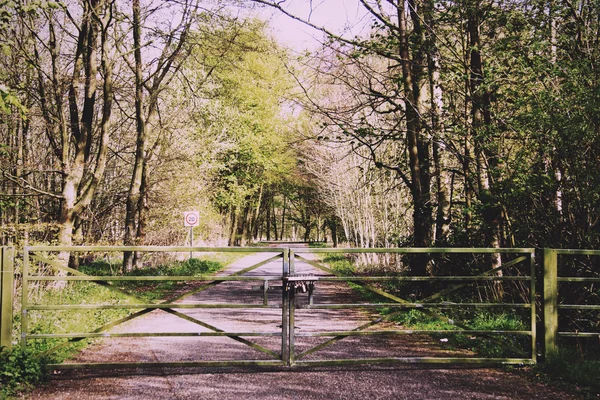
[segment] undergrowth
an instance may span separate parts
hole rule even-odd
[[[326,248],[330,247],[327,242],[322,242],[318,241],[320,242],[311,242],[308,244],[310,248]]]
[[[16,347],[10,350],[4,348],[0,349],[0,399],[5,399],[18,393],[27,390],[44,381],[48,377],[46,366],[49,360],[44,356],[35,354],[30,351],[22,351],[21,348]]]
[[[569,383],[586,387],[583,391],[591,398],[596,398],[600,397],[600,354],[584,357],[578,352],[565,349],[561,349],[553,356],[548,358],[544,363],[537,366],[537,370],[546,374],[553,379],[559,378]]]

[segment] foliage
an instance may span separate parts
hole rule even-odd
[[[394,315],[391,320],[404,328],[409,329],[436,330],[451,330],[456,328],[456,327],[434,316],[427,315],[417,310],[408,310],[405,312],[399,313]],[[385,315],[391,313],[393,309],[385,309],[381,311]]]
[[[519,336],[503,335],[470,335],[467,329],[464,333],[454,334],[435,334],[431,336],[440,339],[445,339],[442,343],[444,347],[455,349],[463,349],[470,350],[484,357],[510,357],[515,355],[515,349],[524,349],[528,342]],[[518,331],[527,329],[520,316],[510,313],[496,313],[489,311],[479,311],[470,315],[468,319],[464,319],[460,312],[444,311],[439,314],[454,321],[459,321],[474,330],[511,330]],[[400,325],[405,329],[432,330],[457,330],[455,325],[432,315],[428,315],[418,310],[409,310],[401,313],[395,313],[391,320]],[[384,314],[390,313],[390,310],[384,310]]]
[[[569,349],[560,349],[554,356],[545,361],[545,363],[539,365],[538,369],[552,377],[558,377],[576,385],[588,387],[592,393],[600,393],[600,359],[597,357],[585,358]],[[593,398],[593,394],[589,397]]]
[[[48,373],[46,365],[49,361],[48,357],[41,356],[30,350],[24,351],[19,347],[15,347],[10,350],[3,348],[0,349],[0,398],[15,395],[19,392],[29,389],[47,379]]]
[[[350,276],[355,275],[356,269],[355,263],[346,256],[341,254],[328,254],[323,258],[323,262],[335,271],[345,276]]]
[[[457,335],[449,340],[448,344],[456,346],[460,348],[467,348],[485,357],[506,357],[515,356],[514,349],[526,349],[529,341],[520,336],[512,336],[508,334],[500,335],[490,335],[490,337],[471,337],[467,332],[463,335]],[[521,318],[515,314],[503,313],[482,312],[477,314],[473,320],[467,323],[473,330],[528,330]]]
[[[197,33],[198,39],[208,44],[195,49],[194,60],[187,67],[199,89],[189,94],[196,97],[199,93],[206,100],[198,103],[191,113],[197,124],[189,137],[201,145],[192,157],[197,167],[202,173],[210,190],[207,197],[215,209],[228,218],[229,245],[238,245],[261,239],[259,229],[270,241],[272,229],[276,232],[279,221],[285,225],[286,218],[295,216],[285,204],[303,185],[295,181],[297,176],[297,150],[292,143],[297,136],[293,129],[296,124],[285,109],[293,107],[289,99],[293,83],[286,69],[290,57],[266,32],[265,23],[255,20],[247,20],[236,26],[217,26]],[[279,232],[276,236],[279,240],[284,232]],[[279,219],[275,213],[283,214]]]
[[[295,84],[285,69],[289,59],[285,51],[269,36],[264,22],[229,15],[226,7],[206,5],[197,13],[193,1],[141,5],[141,45],[143,98],[139,101],[146,134],[144,143],[137,142],[134,91],[134,74],[131,4],[105,0],[94,3],[98,18],[87,19],[91,14],[88,3],[27,2],[19,1],[0,1],[0,71],[0,159],[2,168],[0,208],[3,229],[0,240],[20,242],[27,233],[32,240],[57,240],[56,230],[38,238],[38,232],[25,232],[28,226],[56,223],[59,233],[67,233],[72,222],[75,243],[120,243],[124,236],[125,196],[132,182],[134,149],[141,146],[144,168],[137,210],[137,244],[171,245],[184,243],[186,231],[178,228],[183,210],[199,210],[202,223],[194,231],[197,242],[221,244],[232,223],[228,216],[238,208],[239,220],[248,215],[255,215],[244,236],[258,236],[258,227],[287,221],[289,207],[281,217],[266,211],[283,198],[280,191],[285,176],[296,167],[292,133],[295,122],[288,118],[290,90]],[[93,25],[93,45],[78,44],[77,28],[88,22]],[[64,207],[73,201],[60,202],[67,184],[75,186],[68,194],[76,193],[75,208],[65,217]],[[89,74],[89,101],[76,92],[85,85],[74,84],[84,73]],[[192,25],[183,27],[167,17],[176,13]],[[66,140],[60,134],[71,134],[86,143]],[[81,73],[73,68],[90,64]],[[105,160],[103,146],[111,144]],[[90,134],[76,136],[79,128]],[[68,168],[70,161],[84,164]],[[103,131],[111,137],[98,136]]]

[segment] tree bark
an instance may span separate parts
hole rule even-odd
[[[265,219],[266,227],[266,240],[269,241],[271,240],[271,219],[272,199],[271,199],[267,202],[266,207],[266,221]]]
[[[169,73],[178,71],[186,57],[184,53],[184,46],[187,42],[187,37],[191,24],[191,18],[196,8],[193,1],[182,3],[183,7],[180,25],[164,36],[165,43],[161,53],[156,63],[157,68],[145,81],[143,75],[143,65],[141,51],[141,35],[142,25],[140,0],[132,0],[132,11],[133,19],[132,30],[134,42],[135,104],[136,138],[136,148],[133,171],[126,202],[125,231],[124,240],[125,245],[136,245],[141,244],[142,239],[138,234],[144,235],[147,214],[144,209],[143,203],[147,198],[149,190],[149,172],[148,165],[155,149],[159,144],[158,139],[152,148],[148,148],[151,124],[158,112],[159,97],[160,93],[173,77]],[[134,263],[138,258],[130,252],[124,252],[123,270],[127,271],[133,269]],[[148,92],[147,105],[145,105],[144,89]]]
[[[281,218],[280,235],[279,240],[282,241],[284,240],[285,228],[286,213],[287,203],[287,198],[288,197],[284,196],[283,201],[282,215]]]
[[[67,246],[72,244],[75,224],[84,209],[89,206],[98,185],[103,178],[107,159],[113,93],[112,84],[112,64],[108,59],[108,30],[112,22],[112,2],[96,0],[84,3],[82,19],[73,66],[72,79],[68,87],[69,127],[64,117],[62,102],[62,92],[60,88],[57,45],[52,13],[48,21],[50,38],[48,45],[51,57],[52,70],[51,74],[54,105],[59,119],[60,147],[61,168],[64,176],[61,193],[61,203],[58,221],[60,225],[58,238],[61,245]],[[102,114],[96,156],[92,155],[92,144],[94,140],[94,125],[96,109],[96,97],[99,72],[97,63],[98,41],[101,32],[101,51],[102,69],[104,74]],[[83,110],[79,112],[79,88],[82,71],[84,76],[83,87]],[[64,265],[68,265],[70,257],[69,252],[60,252],[59,259]],[[44,93],[44,78],[39,74],[40,93]],[[53,128],[48,128],[52,133],[57,131]],[[48,116],[45,121],[51,122]],[[42,113],[50,113],[47,109]],[[101,21],[100,15],[105,15]]]
[[[479,30],[481,18],[481,11],[478,0],[474,0],[468,8],[468,24],[470,56],[470,90],[472,102],[472,130],[476,145],[475,149],[479,188],[479,195],[483,209],[483,229],[487,247],[500,248],[500,230],[501,208],[493,191],[493,170],[496,165],[496,155],[490,150],[487,143],[482,143],[482,139],[489,142],[487,135],[491,122],[490,108],[491,104],[489,90],[483,87],[484,81],[483,65],[481,53],[481,42]],[[496,253],[491,256],[490,269],[499,267],[502,262],[501,253]],[[497,282],[493,285],[495,300],[500,301],[503,295],[503,290],[501,282]],[[502,271],[498,270],[497,275],[502,277]]]
[[[417,6],[413,1],[409,1],[410,10],[414,27],[413,42],[409,40],[406,12],[403,0],[397,2],[398,33],[400,45],[400,53],[404,93],[405,99],[407,140],[409,157],[410,179],[410,187],[413,203],[413,243],[415,247],[430,247],[433,239],[432,224],[432,208],[430,196],[429,145],[427,138],[423,137],[421,118],[422,112],[420,108],[422,104],[421,91],[423,86],[422,57],[421,51],[422,37],[420,18],[417,14]],[[425,255],[416,255],[409,263],[409,273],[413,275],[427,275],[429,268],[429,257]]]
[[[445,147],[443,143],[444,138],[443,105],[443,95],[440,80],[440,53],[437,47],[434,34],[435,24],[433,13],[435,6],[433,0],[427,0],[423,16],[427,26],[427,33],[425,41],[425,46],[427,53],[427,59],[429,83],[429,111],[431,128],[433,139],[432,150],[436,188],[437,209],[435,223],[435,246],[446,246],[450,230],[451,203],[449,185],[449,175],[446,169],[444,153]]]
[[[133,171],[126,202],[125,230],[124,245],[129,246],[136,245],[136,220],[138,216],[138,208],[140,201],[140,193],[143,180],[144,163],[147,139],[146,132],[146,122],[143,116],[143,103],[144,99],[143,86],[143,78],[141,48],[141,15],[140,0],[132,0],[132,9],[133,21],[132,28],[134,43],[135,75],[135,109],[136,131],[136,147]],[[123,261],[123,268],[124,272],[133,270],[134,264],[134,253],[125,251]]]

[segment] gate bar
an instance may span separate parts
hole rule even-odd
[[[10,350],[12,344],[13,305],[14,283],[14,248],[9,246],[0,247],[0,334],[0,348],[5,347]]]
[[[284,283],[286,278],[290,273],[290,252],[289,248],[285,248],[283,252],[282,288],[282,330],[281,353],[281,361],[289,366],[289,359],[290,351],[288,346],[289,328],[288,321],[289,309],[288,311],[289,303],[289,297],[287,285]]]
[[[287,282],[287,279],[284,278],[283,282],[283,286],[287,287],[289,303],[289,354],[288,365],[293,365],[295,361],[295,311],[296,307],[295,292],[295,288],[290,288]],[[295,260],[294,249],[289,249],[290,274],[295,274]]]
[[[544,345],[545,343],[544,354],[546,360],[555,354],[557,350],[558,313],[558,298],[557,294],[558,290],[557,275],[557,255],[556,250],[544,248],[543,253],[543,258],[544,294],[543,298],[544,316]]]

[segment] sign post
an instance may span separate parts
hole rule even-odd
[[[197,211],[187,211],[185,212],[184,213],[184,226],[190,228],[190,247],[193,247],[193,229],[194,227],[199,225],[199,212]],[[192,257],[194,252],[190,252],[190,260]]]

